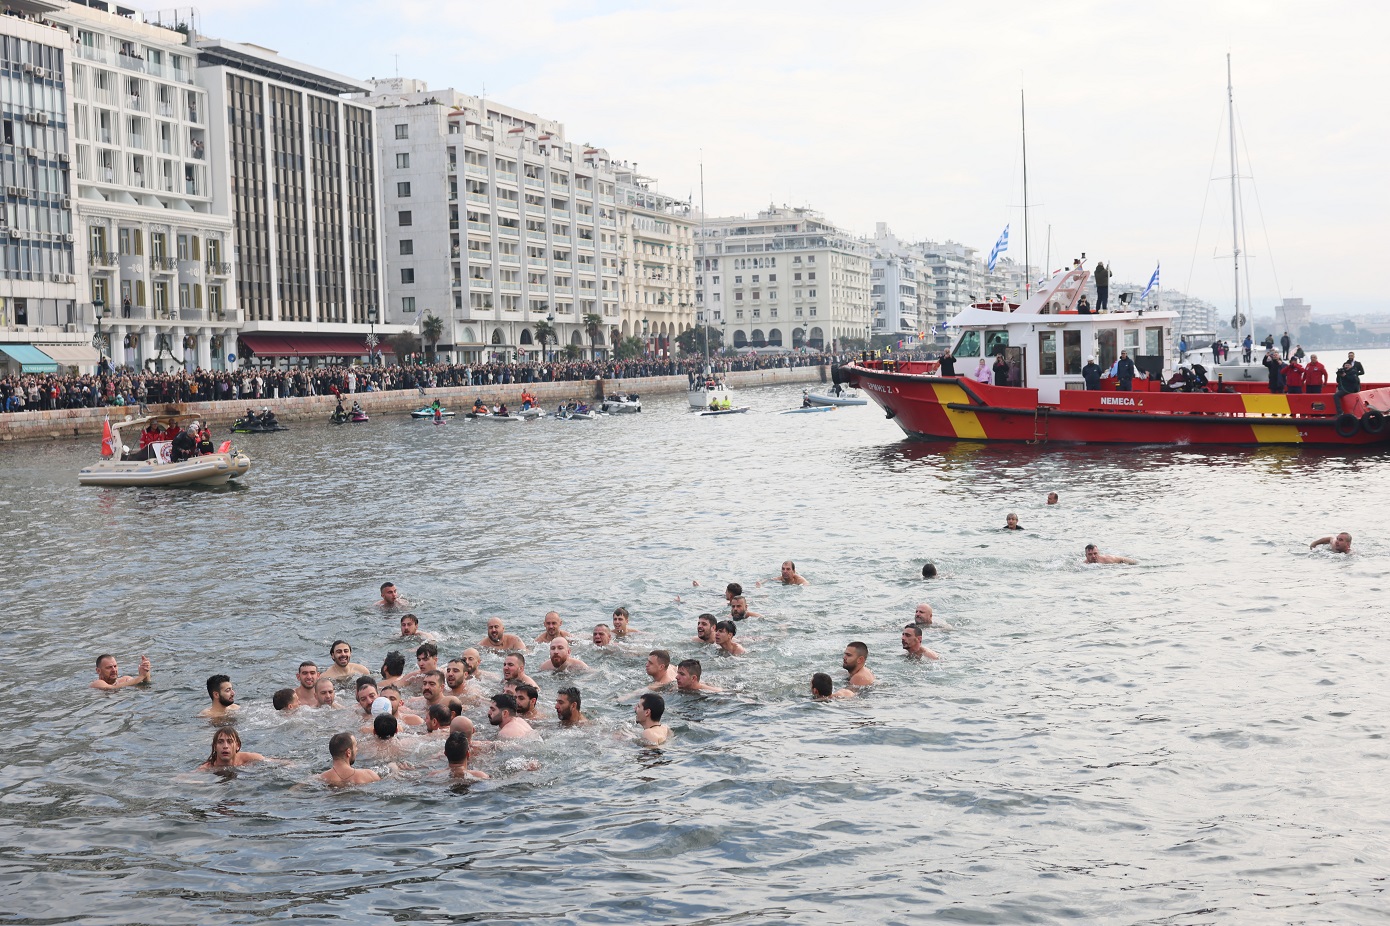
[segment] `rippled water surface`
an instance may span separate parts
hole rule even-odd
[[[74,478],[96,441],[0,448],[0,530],[8,605],[0,693],[7,707],[0,761],[0,922],[231,923],[290,918],[320,922],[857,923],[959,922],[1342,923],[1386,921],[1388,875],[1386,578],[1390,456],[1275,449],[1061,448],[907,443],[874,407],[784,417],[800,389],[748,390],[749,415],[692,418],[680,397],[652,398],[641,416],[506,426],[379,417],[364,426],[309,425],[243,440],[255,463],[245,485],[222,490],[81,489]],[[327,737],[361,722],[349,711],[275,715],[268,697],[342,636],[370,668],[395,648],[396,621],[371,608],[382,580],[394,579],[448,656],[477,641],[492,614],[529,641],[553,607],[580,638],[622,604],[643,635],[609,652],[578,644],[588,728],[561,732],[552,721],[556,681],[542,677],[540,741],[476,761],[493,778],[465,788],[436,778],[439,744],[415,740],[403,748],[415,771],[334,793],[306,781],[328,766]],[[720,695],[668,697],[672,741],[660,751],[636,747],[627,693],[641,685],[647,650],[699,657]],[[209,750],[204,679],[221,671],[234,679],[244,748],[280,759],[223,777],[193,771]],[[719,610],[726,581],[748,585],[754,617],[739,628],[748,656],[722,659],[692,641],[696,614]],[[838,669],[849,640],[867,641],[879,683],[857,699],[827,704],[806,699],[810,674]],[[108,694],[88,690],[94,655],[106,650],[132,670],[142,652],[154,660],[155,685]],[[898,633],[922,600],[956,629],[928,633],[937,664],[905,662]],[[1356,535],[1353,557],[1308,551],[1309,540],[1342,529]],[[789,557],[813,585],[752,587]],[[1140,560],[1134,567],[1083,565],[1084,543]],[[925,558],[942,570],[929,584],[918,577]],[[1011,510],[1027,530],[999,530]]]

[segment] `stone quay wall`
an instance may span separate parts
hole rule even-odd
[[[476,397],[491,405],[500,401],[519,408],[521,392],[530,391],[545,409],[573,400],[593,401],[612,391],[645,395],[686,393],[688,385],[687,376],[676,376],[443,387],[429,389],[424,399],[416,389],[345,395],[346,406],[356,399],[369,414],[409,412],[437,398],[460,415],[470,409]],[[108,412],[114,423],[137,413],[133,407],[103,407],[0,413],[0,442],[11,442],[100,436]],[[270,407],[282,422],[328,418],[336,404],[333,395],[323,396],[251,399],[150,405],[150,413],[193,414],[210,424],[215,436],[250,407]],[[724,377],[732,388],[827,382],[830,368],[812,366],[729,372]]]

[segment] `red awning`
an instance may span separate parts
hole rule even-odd
[[[277,357],[365,357],[370,353],[365,343],[365,336],[353,335],[246,333],[239,338],[256,357],[268,358]],[[383,340],[375,347],[378,354],[393,352],[388,344]]]

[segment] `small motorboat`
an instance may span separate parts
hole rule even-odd
[[[433,419],[436,415],[436,409],[431,406],[426,406],[410,412],[412,419]],[[442,407],[438,409],[439,417],[446,418],[451,418],[455,417],[455,413],[451,410]]]
[[[750,411],[749,407],[739,407],[723,408],[706,410],[700,413],[701,416],[718,416],[738,414],[744,413]]]
[[[287,430],[287,428],[279,423],[274,413],[268,407],[257,413],[253,410],[248,410],[244,416],[235,420],[231,428],[232,433],[264,433]]]
[[[841,395],[804,393],[804,400],[814,406],[828,407],[847,406],[863,406],[868,404],[868,400],[851,393]]]
[[[835,406],[805,406],[797,408],[784,410],[780,414],[798,414],[828,412],[834,411]]]
[[[535,420],[545,416],[544,410],[538,406],[532,405],[511,413],[512,416],[525,420]]]
[[[554,418],[562,420],[593,420],[598,416],[588,404],[570,402],[568,405],[560,406],[555,413]]]
[[[349,414],[349,419],[351,423],[361,423],[366,422],[370,419],[368,415],[364,410],[358,409]]]
[[[623,413],[642,412],[641,398],[636,394],[618,394],[606,396],[601,405],[601,410],[606,413]]]
[[[497,423],[509,423],[520,422],[524,419],[520,417],[509,413],[495,413],[491,412],[485,413],[468,412],[465,417],[479,421]]]
[[[175,462],[172,440],[150,440],[133,454],[121,443],[120,432],[151,425],[149,431],[175,424],[182,426],[195,419],[190,415],[150,416],[128,419],[108,428],[103,438],[103,459],[81,469],[78,475],[80,485],[111,486],[150,486],[221,485],[246,473],[250,467],[250,459],[226,442],[215,452],[205,452]]]

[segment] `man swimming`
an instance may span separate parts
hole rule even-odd
[[[851,686],[858,687],[873,685],[876,680],[874,674],[866,666],[868,651],[868,646],[864,642],[855,641],[847,645],[843,653],[842,666],[849,674],[848,682]]]
[[[648,692],[641,695],[634,706],[635,719],[641,730],[641,738],[646,744],[658,746],[667,741],[671,732],[668,726],[659,722],[665,711],[665,700],[658,694]]]
[[[505,692],[512,694],[517,704],[517,717],[530,721],[539,719],[539,710],[538,706],[539,690],[536,686],[523,683],[509,685]]]
[[[416,705],[417,709],[426,710],[430,707],[444,702],[444,695],[445,675],[436,668],[421,674],[421,703]]]
[[[469,679],[476,680],[480,682],[494,678],[493,674],[480,670],[481,656],[478,650],[474,648],[468,648],[461,654],[460,659],[465,667]]]
[[[517,682],[535,685],[535,681],[525,673],[525,656],[520,653],[511,653],[504,659],[503,668],[503,681]]]
[[[730,616],[732,620],[739,621],[751,617],[763,617],[760,613],[749,611],[746,597],[742,595],[737,595],[730,601]]]
[[[449,660],[444,671],[445,694],[462,699],[469,696],[467,690],[468,682],[470,678],[466,664],[462,658]]]
[[[1324,545],[1328,546],[1332,553],[1351,554],[1352,536],[1347,532],[1341,532],[1334,536],[1326,536],[1313,541],[1308,549],[1312,550]]]
[[[588,666],[581,660],[571,654],[569,641],[563,637],[558,637],[550,642],[549,650],[550,654],[549,660],[539,667],[540,672],[583,672],[588,670]]]
[[[101,690],[111,690],[138,685],[146,684],[151,681],[151,663],[145,655],[140,656],[139,671],[136,676],[120,676],[116,658],[110,654],[101,654],[95,662],[96,679],[90,683],[89,688]]]
[[[1095,544],[1087,544],[1085,548],[1085,562],[1089,564],[1126,564],[1134,565],[1138,562],[1132,559],[1116,555],[1104,554],[1099,551]]]
[[[534,641],[538,643],[549,643],[558,638],[570,638],[569,633],[561,630],[562,620],[558,612],[552,611],[546,613],[543,619],[544,630]]]
[[[558,720],[562,727],[572,727],[586,725],[588,721],[581,712],[582,704],[582,697],[578,688],[572,686],[559,689],[557,693],[555,707]]]
[[[330,769],[317,777],[331,787],[340,787],[370,783],[380,781],[380,776],[376,771],[369,769],[353,769],[357,748],[356,738],[351,734],[345,732],[334,735],[329,742],[329,749],[332,765]]]
[[[670,667],[670,651],[662,650],[653,650],[646,661],[645,670],[652,681],[648,687],[654,690],[668,686],[676,681],[676,674]]]
[[[627,609],[623,607],[617,607],[612,614],[612,624],[613,636],[619,639],[624,639],[630,634],[636,634],[640,632],[630,627],[630,615]]]
[[[934,660],[939,658],[938,654],[922,645],[922,627],[914,622],[905,626],[901,634],[901,644],[908,658],[917,660],[924,659],[930,659]]]
[[[492,696],[488,711],[489,722],[498,729],[498,739],[503,740],[523,738],[531,735],[534,731],[528,722],[518,716],[518,707],[515,697],[504,693]]]
[[[402,726],[418,726],[424,723],[423,718],[408,709],[399,689],[394,685],[383,685],[379,689],[378,701],[384,698],[389,702],[391,713]],[[373,702],[373,714],[377,713],[378,704]]]
[[[524,643],[514,634],[506,633],[502,619],[494,617],[488,619],[486,637],[477,644],[479,649],[485,649],[495,652],[504,652],[525,650]]]
[[[409,607],[410,603],[401,597],[394,583],[387,581],[380,586],[380,600],[376,603],[376,607],[384,609],[394,609],[398,607]]]
[[[299,684],[295,691],[296,705],[313,707],[318,705],[318,700],[314,690],[318,680],[318,671],[315,663],[311,661],[306,661],[301,663],[296,675]]]
[[[809,585],[810,583],[802,576],[797,571],[793,561],[789,560],[782,563],[779,575],[776,581],[780,581],[784,585]]]
[[[324,676],[320,676],[314,685],[315,706],[337,709],[341,706],[336,703],[336,690],[333,680]]]
[[[479,779],[486,779],[490,777],[487,773],[469,768],[470,735],[462,731],[451,731],[445,741],[444,749],[449,778],[470,780]]]
[[[345,640],[337,640],[330,646],[330,655],[333,664],[322,673],[320,677],[335,680],[354,677],[367,674],[368,670],[365,666],[352,662],[352,648]]]
[[[676,676],[677,690],[684,692],[721,692],[722,689],[702,682],[702,664],[696,659],[687,659],[680,662],[677,667]]]
[[[1047,494],[1046,503],[1049,505],[1054,505],[1059,503],[1058,493],[1054,491]]]
[[[613,635],[611,630],[607,624],[600,623],[593,628],[592,635],[592,639],[593,645],[600,647],[605,647],[609,645],[613,642]]]
[[[916,605],[914,615],[914,623],[923,629],[928,628],[943,630],[949,630],[953,629],[950,625],[934,619],[933,610],[930,604],[923,602]]]
[[[214,733],[210,754],[207,760],[198,767],[197,771],[205,771],[238,767],[265,760],[265,756],[257,753],[242,751],[242,741],[236,730],[231,727],[221,727]]]
[[[746,654],[746,649],[735,640],[738,625],[732,620],[724,620],[717,623],[715,629],[715,642],[723,653],[730,655],[742,655]]]
[[[200,712],[199,716],[214,719],[221,719],[238,710],[239,706],[235,704],[235,693],[229,676],[222,674],[210,676],[205,684],[212,704]]]
[[[355,700],[362,709],[365,717],[370,719],[372,715],[372,705],[378,697],[378,690],[374,681],[367,677],[359,679],[355,695]]]
[[[1017,514],[1013,513],[1009,513],[1006,517],[1006,523],[1003,529],[1010,530],[1021,530],[1023,529],[1019,523]]]
[[[705,644],[713,644],[715,641],[715,625],[717,622],[712,614],[705,613],[700,615],[697,619],[697,627],[694,642]]]
[[[851,698],[857,696],[857,692],[851,688],[845,688],[835,692],[831,676],[825,673],[815,673],[811,680],[811,692],[814,700],[825,700]]]
[[[389,651],[383,661],[380,674],[381,685],[399,685],[402,679],[405,667],[405,660],[403,654],[398,651]]]

